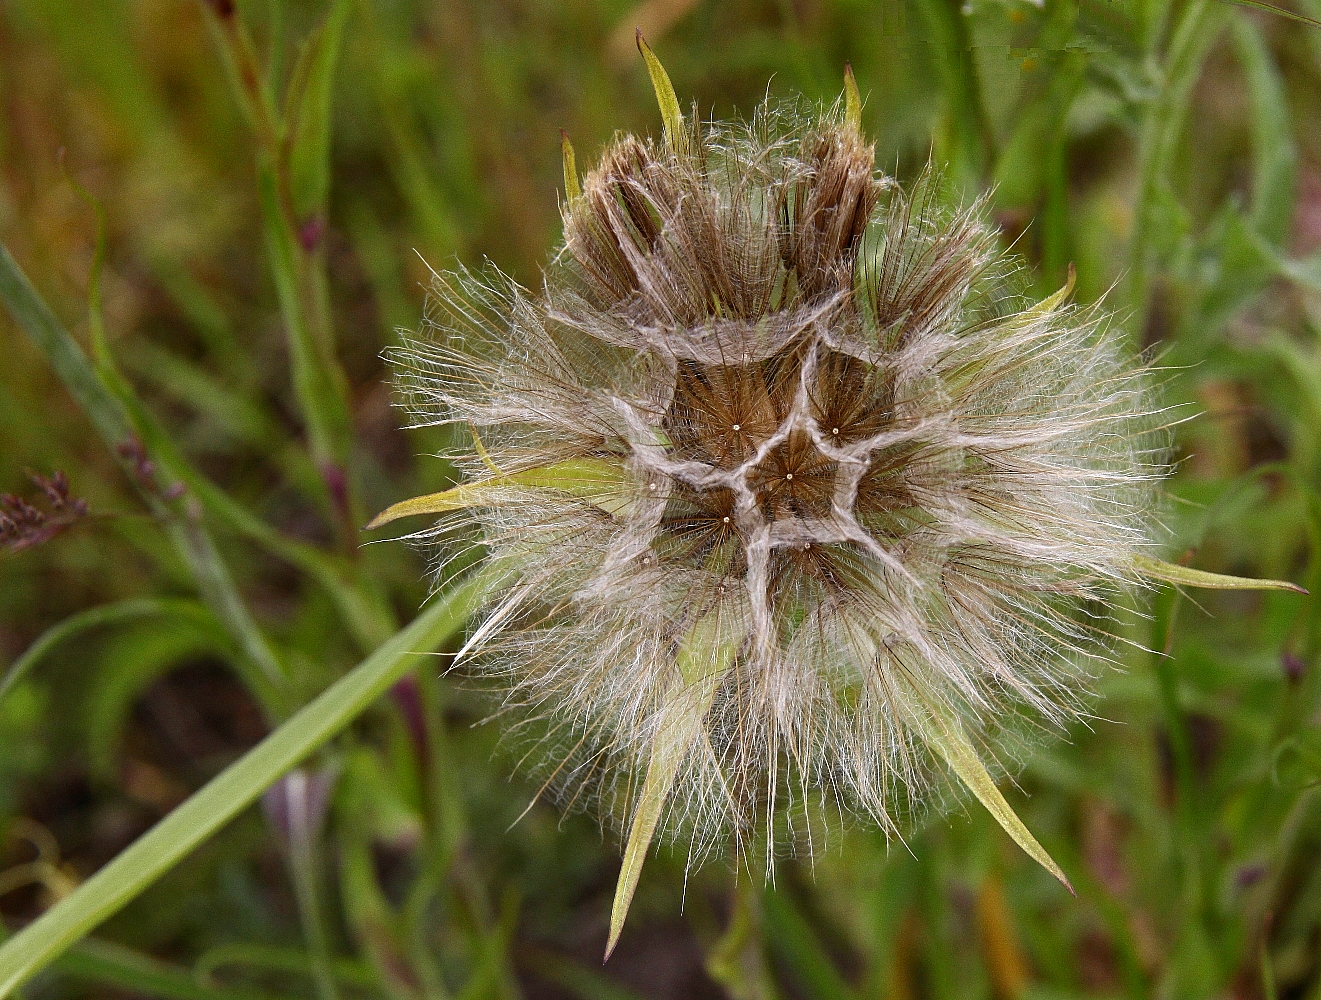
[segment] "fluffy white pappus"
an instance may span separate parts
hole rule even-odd
[[[469,642],[466,669],[499,691],[512,731],[534,734],[526,759],[570,805],[593,803],[605,819],[626,825],[660,744],[679,756],[659,830],[688,841],[696,858],[714,847],[807,847],[824,816],[865,817],[893,836],[945,788],[943,761],[932,749],[932,718],[954,719],[984,758],[1004,757],[1016,724],[1062,727],[1083,712],[1091,677],[1108,656],[1107,613],[1134,577],[1133,557],[1151,551],[1168,438],[1148,373],[1097,309],[1068,304],[1068,288],[1038,304],[1022,297],[1020,270],[977,205],[959,212],[942,207],[939,178],[929,172],[907,193],[875,169],[873,149],[839,110],[761,109],[750,124],[693,126],[681,145],[617,137],[563,208],[566,238],[537,295],[501,275],[437,274],[423,330],[391,355],[414,422],[471,427],[474,444],[452,455],[472,487],[461,507],[419,537],[477,536],[511,575]],[[684,697],[693,726],[675,726],[675,703]]]

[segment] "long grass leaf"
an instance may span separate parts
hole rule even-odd
[[[464,581],[433,602],[409,625],[191,797],[78,888],[0,948],[0,998],[7,995],[105,919],[114,914],[253,801],[273,782],[350,723],[422,656],[459,629],[487,589],[498,581],[497,570],[487,568]]]
[[[62,642],[91,629],[152,616],[190,618],[196,625],[206,628],[215,628],[217,624],[214,617],[204,605],[192,600],[160,598],[134,598],[90,608],[72,615],[43,632],[9,667],[0,681],[0,699],[49,653]]]
[[[791,976],[800,983],[805,995],[820,1000],[854,1000],[856,995],[828,955],[818,935],[784,891],[765,892],[763,900],[767,936],[774,954],[789,968]]]
[[[271,687],[277,689],[285,682],[279,660],[240,598],[234,580],[204,526],[189,515],[177,500],[173,504],[143,482],[129,455],[141,445],[139,424],[146,411],[112,366],[94,367],[76,340],[65,329],[4,246],[0,244],[0,297],[19,325],[42,352],[131,479],[137,484],[148,508],[165,524],[166,533],[191,571],[201,596],[216,612],[250,660],[262,671]]]
[[[1231,34],[1236,54],[1244,73],[1250,109],[1247,120],[1251,127],[1253,168],[1249,215],[1254,229],[1273,245],[1279,246],[1288,236],[1293,218],[1297,149],[1293,138],[1291,116],[1284,80],[1260,28],[1249,17],[1234,18]]]
[[[164,962],[122,946],[99,940],[85,939],[57,959],[53,967],[58,972],[78,980],[114,987],[132,994],[159,997],[165,1000],[280,1000],[279,995],[244,987],[221,987],[199,982],[191,970]]]
[[[345,24],[351,8],[347,0],[337,0],[328,15],[303,45],[294,72],[294,84],[289,87],[286,114],[291,140],[288,163],[290,197],[295,216],[300,222],[324,210],[330,185],[331,118],[333,82]]]

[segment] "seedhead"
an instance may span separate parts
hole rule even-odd
[[[441,519],[414,537],[441,544],[440,566],[476,534],[508,579],[463,651],[468,671],[501,692],[501,713],[532,740],[527,757],[568,807],[588,802],[628,834],[610,938],[616,941],[649,844],[658,834],[685,840],[694,861],[722,846],[769,872],[778,848],[815,850],[829,815],[864,817],[895,837],[957,777],[1035,859],[1068,881],[1007,805],[988,773],[1025,725],[1062,727],[1077,717],[1110,646],[1108,612],[1122,591],[1151,577],[1202,586],[1215,578],[1153,559],[1157,484],[1164,475],[1169,421],[1152,398],[1152,379],[1098,309],[1069,304],[1073,281],[1040,303],[1023,296],[1021,271],[978,205],[954,210],[935,170],[905,192],[876,169],[851,72],[836,107],[762,106],[745,125],[684,119],[665,71],[639,38],[662,110],[664,140],[618,136],[582,180],[566,136],[565,242],[535,295],[501,274],[437,273],[424,329],[393,354],[406,404],[416,423],[455,423],[472,436],[453,456],[466,481],[448,492],[400,503],[377,520],[425,512]]]

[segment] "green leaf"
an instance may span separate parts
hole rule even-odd
[[[258,170],[259,201],[268,256],[288,343],[294,388],[306,429],[314,460],[320,465],[343,464],[340,457],[347,448],[348,416],[335,374],[333,359],[327,357],[312,331],[304,299],[300,262],[302,257],[281,204],[278,176],[270,164],[261,164]]]
[[[217,946],[206,951],[194,962],[191,972],[195,982],[219,989],[217,972],[224,969],[241,969],[259,972],[282,972],[310,978],[312,974],[311,963],[306,953],[300,949],[247,943],[237,943]],[[377,983],[372,971],[360,960],[340,957],[333,961],[333,971],[338,982],[351,989],[371,990]],[[86,942],[75,947],[81,948]]]
[[[177,500],[173,507],[141,481],[132,462],[117,450],[140,435],[153,459],[159,457],[148,436],[156,426],[145,409],[111,362],[94,368],[76,340],[64,328],[4,246],[0,244],[0,300],[48,360],[132,481],[139,485],[142,498],[152,512],[166,524],[166,533],[193,575],[198,591],[249,657],[277,689],[284,683],[280,662],[243,603],[227,567],[206,530]]]
[[[1072,895],[1076,893],[1067,877],[1018,817],[1005,799],[964,733],[962,725],[956,718],[946,715],[940,707],[924,699],[934,732],[923,726],[923,736],[928,745],[940,755],[954,772],[1016,843],[1064,885]]]
[[[623,470],[618,464],[596,459],[584,458],[570,460],[521,472],[494,476],[488,479],[462,484],[442,492],[412,498],[395,504],[376,516],[366,527],[370,530],[407,516],[444,513],[476,506],[485,506],[499,501],[491,496],[491,490],[512,486],[563,491],[591,502],[614,515],[627,508],[631,500],[623,488],[627,481]]]
[[[1231,3],[1276,15],[1305,25],[1314,28],[1321,28],[1321,21],[1312,18],[1285,8],[1258,0],[1225,0]]]
[[[112,636],[95,657],[89,657],[85,716],[81,726],[87,766],[92,776],[106,782],[115,782],[122,759],[121,743],[125,726],[135,703],[155,681],[179,666],[202,655],[216,655],[233,664],[241,680],[259,703],[264,703],[267,695],[261,674],[244,670],[242,659],[235,657],[225,634],[215,627],[210,615],[190,618],[148,618]]]
[[[856,996],[828,955],[818,935],[784,891],[770,891],[763,896],[766,931],[773,951],[803,988],[802,995],[821,1000],[853,1000]]]
[[[1053,165],[1048,151],[1065,141],[1066,118],[1083,83],[1087,60],[1079,53],[1062,53],[1043,94],[1022,108],[1014,117],[1014,126],[1001,148],[994,170],[995,201],[998,205],[1018,206],[1033,204],[1049,182]]]
[[[17,323],[43,353],[78,404],[91,420],[101,436],[112,448],[131,439],[134,429],[123,406],[98,375],[80,346],[66,330],[32,285],[5,246],[0,245],[0,297]]]
[[[1279,245],[1287,238],[1292,221],[1297,153],[1292,133],[1291,117],[1284,82],[1258,25],[1247,16],[1234,19],[1231,33],[1238,59],[1246,77],[1247,93],[1251,110],[1247,117],[1252,133],[1253,170],[1250,219],[1255,230],[1274,245]]]
[[[487,590],[497,584],[503,573],[493,566],[470,577],[433,602],[415,620],[195,794],[74,891],[0,948],[0,998],[7,995],[100,923],[123,907],[208,837],[254,801],[272,783],[351,722],[422,657],[459,629]]]
[[[558,986],[568,994],[581,1000],[644,1000],[642,995],[608,978],[599,971],[573,959],[547,950],[535,949],[520,941],[520,964],[525,962],[537,976]]]
[[[72,978],[114,987],[135,995],[147,995],[173,1000],[279,1000],[279,996],[254,989],[214,986],[199,982],[191,970],[170,964],[119,945],[99,940],[87,939],[77,944],[55,962],[52,969]]]
[[[82,633],[99,627],[154,616],[191,619],[195,625],[215,628],[216,620],[206,607],[195,601],[183,599],[139,598],[125,600],[88,609],[70,616],[44,632],[28,648],[9,668],[0,682],[0,699],[52,650],[64,641]]]
[[[663,66],[643,37],[639,27],[636,33],[637,46],[645,60],[663,120],[665,140],[675,152],[681,155],[689,153],[689,138],[675,90],[669,77]]]
[[[965,15],[961,5],[942,0],[914,0],[942,91],[944,111],[935,136],[934,157],[948,164],[948,175],[957,188],[970,192],[979,190],[985,182],[984,172],[991,142],[991,134],[984,111],[980,79]]]
[[[1214,573],[1190,568],[1157,560],[1146,556],[1135,555],[1131,558],[1135,569],[1142,576],[1160,580],[1182,586],[1224,590],[1281,590],[1306,595],[1310,592],[1293,582],[1266,579],[1245,578]]]
[[[288,181],[294,216],[300,222],[324,211],[330,186],[331,119],[333,82],[344,26],[351,9],[347,0],[337,0],[324,21],[304,44],[295,67],[287,98],[286,117],[291,133],[288,167]]]
[[[605,953],[607,960],[616,946],[637,886],[645,858],[679,769],[698,737],[703,719],[710,707],[720,683],[737,650],[739,638],[720,634],[720,623],[713,613],[697,623],[678,653],[679,681],[667,696],[660,710],[660,722],[652,747],[646,777],[635,808],[612,906],[609,937]]]
[[[1209,0],[1194,0],[1185,7],[1174,31],[1158,77],[1164,85],[1144,110],[1139,149],[1139,187],[1129,250],[1129,280],[1134,310],[1133,328],[1140,331],[1146,328],[1152,277],[1169,256],[1168,241],[1164,236],[1177,212],[1170,186],[1171,171],[1193,90],[1207,56],[1226,21],[1226,10]]]

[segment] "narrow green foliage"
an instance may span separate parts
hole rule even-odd
[[[1211,0],[1194,0],[1184,10],[1173,33],[1162,67],[1164,85],[1152,95],[1144,109],[1139,154],[1139,187],[1133,230],[1130,243],[1129,282],[1135,314],[1131,324],[1140,336],[1145,326],[1150,306],[1150,288],[1160,248],[1168,242],[1171,234],[1161,231],[1163,207],[1171,201],[1170,176],[1178,143],[1183,132],[1190,95],[1213,43],[1225,26],[1227,20],[1223,6]]]
[[[0,244],[0,297],[16,322],[43,353],[80,407],[112,450],[131,439],[133,431],[127,412],[98,375],[80,346],[58,320],[5,247]]]
[[[1279,6],[1267,3],[1262,0],[1223,0],[1223,2],[1231,3],[1295,21],[1312,28],[1321,29],[1321,22],[1298,12]]]
[[[969,191],[975,191],[981,186],[986,168],[990,141],[974,54],[961,5],[940,0],[917,0],[914,6],[923,25],[939,80],[944,105],[943,118],[938,130],[936,156],[948,164],[950,175],[956,184]]]
[[[48,629],[11,664],[0,681],[0,700],[43,659],[61,644],[94,629],[155,616],[189,620],[198,627],[216,628],[216,620],[204,605],[192,600],[159,598],[136,598],[88,609],[71,616]]]
[[[1233,20],[1232,37],[1236,53],[1244,71],[1251,111],[1248,118],[1252,131],[1253,170],[1251,200],[1248,211],[1254,229],[1273,245],[1280,245],[1288,236],[1293,217],[1297,154],[1292,134],[1291,116],[1282,75],[1275,65],[1261,30],[1248,17]]]
[[[787,967],[793,979],[801,985],[805,995],[818,1000],[854,1000],[859,996],[848,984],[826,952],[819,937],[786,890],[776,890],[763,893],[763,905],[768,939],[772,951]]]
[[[273,164],[267,161],[258,170],[259,196],[268,256],[288,340],[294,389],[304,417],[312,456],[319,465],[340,464],[346,447],[347,415],[333,374],[333,362],[327,358],[311,327],[305,296],[303,256],[280,200],[279,179]]]
[[[1054,876],[1071,894],[1077,895],[1068,878],[1026,827],[1005,799],[965,734],[958,718],[946,713],[938,704],[926,703],[924,707],[930,712],[925,737],[928,744],[976,797],[1011,838],[1031,857]]]
[[[200,981],[191,970],[170,964],[113,943],[85,938],[54,962],[52,968],[61,974],[75,979],[112,987],[135,994],[157,997],[167,1000],[281,1000],[280,995],[252,989],[214,986]]]
[[[344,27],[352,8],[348,0],[337,0],[322,24],[303,44],[286,97],[285,116],[289,133],[289,186],[294,219],[302,221],[324,211],[330,187],[330,166],[332,91]]]
[[[192,968],[192,978],[198,983],[219,988],[218,981],[228,978],[221,972],[228,971],[231,975],[236,970],[264,972],[290,973],[310,978],[312,974],[311,964],[306,953],[299,949],[275,946],[248,944],[228,944],[209,949],[198,957]],[[347,991],[370,990],[377,985],[376,979],[362,961],[340,958],[331,963],[335,979]],[[86,947],[86,940],[70,951]]]
[[[283,684],[283,672],[277,657],[240,598],[231,575],[204,526],[195,520],[178,500],[167,500],[156,482],[141,475],[144,465],[132,455],[146,443],[145,455],[152,455],[151,424],[144,408],[105,353],[102,365],[95,369],[80,346],[62,326],[6,249],[0,244],[0,296],[15,319],[42,352],[91,421],[153,513],[165,523],[166,532],[196,581],[199,592],[229,629],[248,658],[264,674],[270,685],[277,689]]]
[[[418,618],[185,802],[92,877],[0,948],[0,996],[6,995],[139,894],[188,853],[255,800],[263,790],[352,721],[415,663],[417,656],[433,649],[460,628],[484,591],[496,581],[496,573],[488,570],[463,582],[432,603]]]

